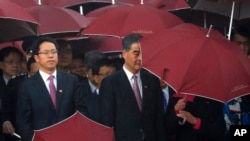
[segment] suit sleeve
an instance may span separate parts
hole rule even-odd
[[[77,110],[83,114],[87,116],[88,116],[88,113],[86,103],[85,101],[86,99],[83,93],[83,89],[80,84],[80,82],[79,82],[77,77],[74,77],[74,102],[76,110]]]
[[[32,111],[31,106],[32,108],[31,102],[29,96],[28,85],[23,85],[21,84],[19,88],[18,98],[17,103],[17,119],[16,117],[17,126],[22,138],[22,140],[26,141],[30,141],[32,139],[34,131],[33,132],[32,123],[32,118],[31,113],[32,115]]]
[[[114,117],[115,105],[113,89],[112,87],[113,87],[110,79],[104,79],[102,82],[102,83],[99,95],[100,97],[100,108],[99,106],[100,112],[100,123],[101,123],[107,126],[112,127],[114,124]]]

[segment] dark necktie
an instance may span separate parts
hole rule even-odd
[[[56,89],[53,81],[54,77],[52,74],[51,76],[48,77],[50,78],[48,78],[50,82],[49,81],[49,86],[51,99],[55,108],[56,108]]]
[[[142,102],[140,93],[137,80],[137,76],[136,75],[132,75],[134,76],[132,77],[134,81],[133,86],[134,87],[132,87],[134,92],[137,103],[140,110],[141,112],[142,108]]]

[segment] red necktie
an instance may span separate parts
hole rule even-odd
[[[55,86],[53,81],[54,77],[53,75],[49,76],[48,80],[49,79],[50,80],[49,85],[51,99],[55,108],[56,108],[56,91]]]
[[[132,75],[134,76],[132,77],[134,81],[133,86],[134,87],[132,87],[134,92],[137,103],[140,110],[141,112],[142,108],[142,102],[140,93],[137,80],[137,76],[136,75]]]

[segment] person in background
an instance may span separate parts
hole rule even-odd
[[[15,47],[11,46],[9,46],[0,50],[0,68],[1,72],[0,81],[0,123],[2,126],[2,112],[1,103],[2,97],[5,92],[5,89],[8,83],[8,82],[11,78],[13,76],[19,73],[21,69],[21,59],[23,56],[22,52]],[[0,138],[2,138],[2,128],[0,128]]]
[[[83,78],[86,78],[87,75],[85,74],[87,73],[86,70],[84,63],[84,54],[81,54],[73,56],[72,62],[70,68],[70,72],[79,76]]]
[[[234,31],[232,33],[231,37],[231,41],[240,47],[248,57],[250,53],[250,32],[248,28],[246,27],[248,26],[243,25],[242,26],[236,27]]]
[[[58,60],[57,69],[61,71],[69,73],[70,71],[70,66],[72,62],[73,57],[72,53],[72,49],[71,46],[67,40],[61,39],[57,39],[59,40],[56,40],[58,44]]]
[[[21,60],[23,56],[22,52],[15,47],[9,46],[10,47],[6,47],[1,50],[0,51],[0,68],[1,68],[3,73],[1,79],[3,79],[5,83],[6,86],[7,84],[9,79],[13,76],[19,73],[21,69]]]
[[[21,72],[20,70],[19,74],[26,74],[28,73],[27,66],[27,62],[32,55],[32,44],[34,41],[34,40],[38,38],[37,36],[33,36],[25,39],[24,40],[22,43],[22,48],[25,53],[24,55],[26,56],[22,58],[21,68]]]
[[[161,86],[163,94],[163,98],[164,108],[164,112],[165,114],[167,112],[167,108],[169,100],[169,98],[176,92],[166,84],[167,83],[161,80]]]
[[[160,80],[155,76],[146,70],[142,68],[142,61],[141,54],[143,49],[140,45],[140,39],[143,37],[139,34],[132,33],[124,37],[122,41],[123,48],[122,55],[124,59],[124,63],[123,68],[108,76],[103,79],[100,90],[99,95],[100,99],[100,123],[110,127],[114,127],[115,139],[117,141],[165,141],[164,119],[163,102],[163,98],[162,91],[160,85]]]
[[[223,115],[223,103],[210,99],[192,95],[184,94],[174,94],[170,97],[167,109],[166,118],[167,123],[166,126],[168,140],[171,141],[222,141],[224,137],[225,129],[225,123]]]
[[[99,116],[99,91],[101,84],[102,80],[107,76],[115,72],[115,67],[110,59],[106,58],[102,58],[93,63],[90,67],[92,73],[93,79],[89,79],[81,82],[82,88],[83,86],[84,95],[86,95],[86,103],[89,114],[89,118],[90,118],[95,121],[98,122],[100,117]],[[94,87],[91,87],[92,86]]]
[[[80,81],[80,84],[83,89],[86,100],[86,104],[88,108],[89,114],[89,118],[90,118],[95,121],[97,121],[99,116],[98,107],[99,104],[95,104],[98,103],[98,95],[96,90],[99,89],[96,84],[94,79],[94,75],[92,71],[93,68],[96,68],[95,65],[97,61],[102,59],[106,57],[102,52],[95,50],[94,50],[87,52],[85,55],[84,62],[86,70],[87,79],[82,79],[84,80]]]
[[[229,137],[230,125],[250,125],[250,95],[246,95],[242,97],[239,97],[230,101],[226,104],[225,104],[223,109],[224,111],[224,117],[226,124],[227,129],[226,127],[225,141],[229,140]],[[237,45],[243,50],[245,54],[249,56],[250,54],[250,32],[249,28],[245,25],[243,25],[238,27],[237,27],[232,34],[232,38],[231,41]]]
[[[82,89],[76,76],[69,73],[67,73],[57,70],[56,68],[58,61],[58,46],[57,42],[53,39],[48,37],[40,37],[34,41],[32,50],[34,58],[39,65],[39,69],[37,73],[26,80],[19,86],[17,102],[17,107],[16,118],[17,128],[21,136],[23,141],[31,141],[35,130],[41,129],[57,123],[65,119],[74,114],[77,110],[83,114],[87,115],[87,111],[85,103]]]
[[[4,135],[4,141],[16,141],[20,140],[20,139],[12,134],[16,133],[19,134],[18,130],[17,132],[16,129],[16,108],[18,89],[20,84],[31,76],[32,76],[38,71],[39,67],[38,63],[36,63],[34,58],[32,57],[30,57],[27,63],[26,69],[27,67],[28,73],[26,74],[22,74],[16,75],[10,79],[8,84],[6,87],[6,89],[2,99],[2,108],[3,114],[2,112],[3,118],[3,122],[2,126]]]

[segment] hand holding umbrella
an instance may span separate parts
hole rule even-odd
[[[178,113],[177,116],[178,117],[182,118],[183,119],[182,122],[180,118],[179,123],[181,125],[184,125],[186,121],[186,120],[182,114],[180,114],[180,111],[183,111],[186,107],[186,94],[183,98],[179,99],[177,103],[175,104],[175,108],[174,106],[176,112]]]

